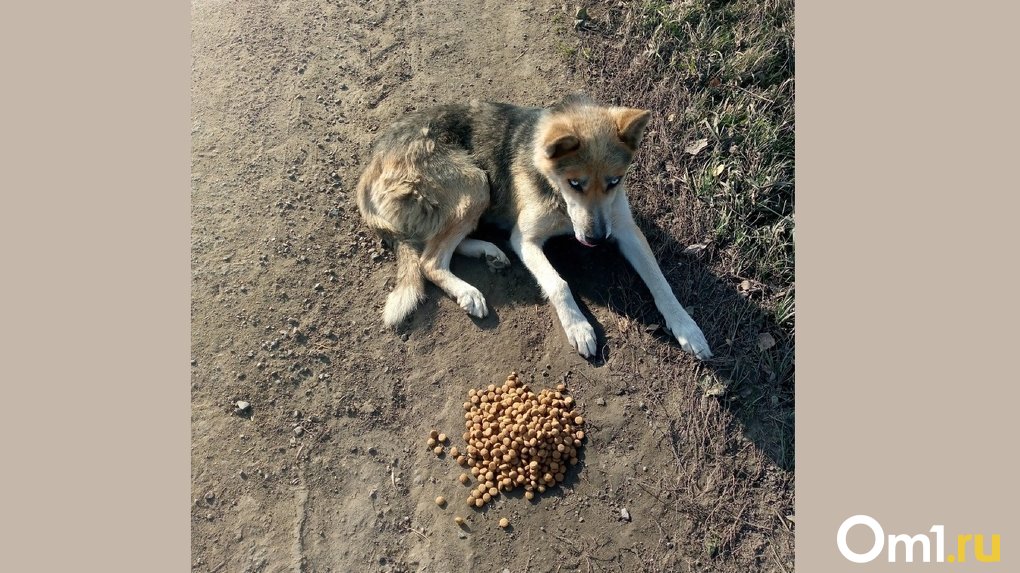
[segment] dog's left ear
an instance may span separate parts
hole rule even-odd
[[[631,108],[617,108],[613,110],[617,125],[620,139],[629,148],[634,152],[641,140],[644,131],[651,117],[650,111]]]

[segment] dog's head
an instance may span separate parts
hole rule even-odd
[[[586,98],[574,96],[549,109],[537,127],[536,136],[535,163],[551,184],[564,198],[577,241],[591,247],[612,235],[611,208],[618,195],[623,193],[624,179],[650,117],[650,112],[632,108],[599,106]]]

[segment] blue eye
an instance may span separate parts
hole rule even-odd
[[[582,183],[578,180],[574,179],[570,179],[569,178],[568,183],[574,190],[578,191],[582,191]]]
[[[611,188],[616,186],[617,185],[618,185],[622,178],[620,177],[612,177],[614,178],[609,178],[607,181],[607,187]]]

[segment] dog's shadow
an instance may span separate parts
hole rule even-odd
[[[769,289],[763,285],[743,283],[742,279],[717,275],[703,259],[683,252],[688,245],[681,245],[671,233],[638,215],[638,222],[653,248],[659,265],[681,303],[685,305],[704,332],[715,356],[703,363],[713,376],[706,376],[705,393],[720,396],[720,401],[739,419],[746,436],[783,469],[794,468],[793,339],[786,334],[793,325],[778,324],[775,315],[764,308],[759,299]],[[595,317],[588,306],[606,308],[625,320],[629,328],[640,328],[653,334],[660,344],[678,347],[678,342],[663,329],[663,321],[646,286],[613,244],[588,249],[569,236],[549,240],[544,251],[553,265],[570,286],[573,295],[595,329],[599,340],[599,355],[592,365],[602,366],[616,343],[633,339],[619,334],[620,325],[604,325]],[[511,250],[506,232],[482,226],[473,236],[496,243],[512,260],[510,268],[492,274],[483,261],[456,256],[450,270],[485,294],[490,315],[483,319],[471,318],[479,328],[492,329],[499,325],[499,309],[521,304],[546,304],[534,278]],[[438,308],[436,301],[444,295],[430,283],[427,301],[415,314],[407,328],[428,330],[434,322]],[[711,261],[711,249],[703,257]],[[607,344],[607,326],[612,331]]]

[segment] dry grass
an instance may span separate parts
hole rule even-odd
[[[652,109],[655,114],[628,184],[634,209],[681,301],[694,307],[694,315],[707,333],[718,358],[704,369],[678,358],[670,347],[652,343],[657,315],[639,281],[624,272],[616,275],[606,303],[622,313],[613,333],[618,375],[649,398],[648,421],[675,458],[676,475],[662,475],[646,486],[662,495],[664,526],[681,547],[674,564],[678,569],[733,571],[792,571],[793,524],[785,517],[793,512],[794,302],[794,89],[793,2],[789,0],[758,2],[749,0],[668,2],[644,0],[633,2],[597,2],[587,6],[591,20],[566,53],[591,94],[602,101]],[[670,566],[649,560],[649,571]],[[685,249],[699,244],[705,247],[699,254]]]

